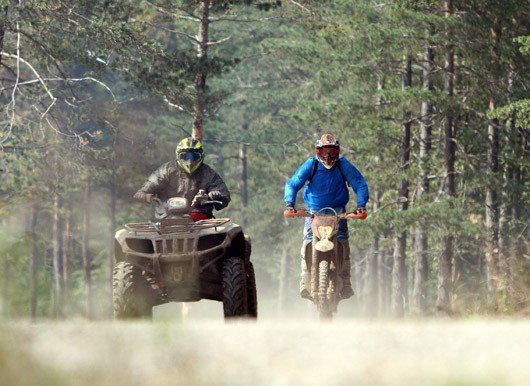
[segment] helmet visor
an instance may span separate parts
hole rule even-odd
[[[332,159],[336,158],[339,154],[340,150],[338,147],[323,147],[321,148],[316,148],[316,153],[323,159]]]
[[[202,155],[200,152],[192,151],[182,151],[184,152],[179,152],[178,156],[180,160],[187,161],[198,161],[200,160]]]

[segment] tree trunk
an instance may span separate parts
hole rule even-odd
[[[9,263],[8,254],[4,252],[3,256],[3,272],[1,302],[1,306],[0,310],[2,314],[0,315],[6,320],[9,315],[9,308],[10,310],[9,299],[10,265]]]
[[[428,262],[428,239],[426,227],[419,227],[415,229],[414,248],[415,256],[414,279],[412,298],[412,308],[422,313],[426,311],[426,283],[429,269]],[[424,195],[428,194],[430,189],[428,176],[430,172],[429,156],[432,145],[432,120],[433,106],[431,100],[422,101],[421,116],[422,114],[420,141],[420,186],[415,201],[420,202]],[[424,57],[423,70],[423,89],[428,92],[433,90],[432,74],[434,66],[434,51],[433,47],[429,45],[426,49]],[[435,33],[432,26],[429,32],[431,36]]]
[[[527,212],[525,209],[525,205],[521,197],[523,197],[523,190],[519,188],[514,192],[514,196],[512,208],[512,216],[514,224],[514,230],[515,238],[512,244],[512,257],[514,268],[514,276],[517,265],[523,265],[525,262],[526,246],[524,237],[522,237],[526,227],[528,227]],[[512,176],[515,186],[522,187],[524,178],[523,179],[524,172],[522,166],[524,162],[525,153],[528,152],[527,145],[525,138],[521,130],[517,130],[515,149],[516,147],[521,155],[518,160],[512,171]]]
[[[63,279],[62,275],[63,271],[63,223],[62,218],[63,198],[59,193],[55,193],[53,219],[53,299],[53,315],[57,318],[63,316],[62,304],[63,294]]]
[[[72,241],[71,238],[71,211],[69,207],[66,212],[65,218],[63,248],[63,280],[64,284],[63,293],[63,304],[66,308],[68,305],[69,292],[70,282],[70,265],[72,249],[71,246]]]
[[[438,283],[436,306],[439,313],[448,315],[451,311],[452,273],[453,245],[453,237],[449,228],[446,235],[442,239],[442,252],[439,260]],[[456,196],[455,175],[455,152],[456,146],[455,137],[454,118],[450,112],[445,115],[444,128],[444,163],[445,169],[444,190],[445,194],[452,197]],[[446,95],[450,98],[454,95],[454,47],[451,43],[446,46],[446,55],[444,72],[444,87]],[[445,18],[451,18],[454,12],[453,0],[450,0],[445,3]],[[448,31],[446,32],[447,40],[450,41],[451,35],[448,27]]]
[[[239,154],[240,168],[240,181],[238,182],[239,186],[240,196],[241,200],[242,218],[243,219],[242,224],[245,229],[248,224],[247,223],[246,211],[248,204],[248,182],[247,159],[247,148],[246,144],[240,144]],[[242,124],[242,130],[244,131],[248,130],[248,124]]]
[[[394,246],[392,278],[392,314],[396,317],[402,317],[405,311],[406,281],[405,257],[406,249],[407,234],[406,230],[400,230],[394,241]],[[403,116],[403,134],[400,145],[400,167],[401,175],[398,184],[399,210],[404,211],[408,209],[408,181],[405,174],[409,166],[410,154],[411,124],[409,111],[404,111]],[[412,58],[409,56],[405,58],[403,72],[403,91],[411,87],[412,77]]]
[[[285,311],[288,283],[288,266],[289,262],[288,255],[288,249],[286,244],[282,248],[280,264],[280,272],[278,292],[278,314],[283,315]]]
[[[199,32],[197,36],[198,43],[196,45],[199,62],[200,67],[195,79],[196,100],[195,105],[193,129],[192,136],[201,140],[203,136],[203,124],[206,95],[206,67],[208,47],[208,33],[210,20],[209,19],[209,9],[211,1],[209,0],[200,0],[200,21]]]
[[[372,244],[371,250],[366,258],[365,271],[365,293],[363,297],[364,303],[364,313],[369,316],[376,316],[379,308],[378,301],[379,303],[378,288],[378,271],[379,249],[379,235],[375,235]],[[376,190],[373,195],[374,199],[373,211],[376,212],[379,206],[379,194]]]
[[[4,8],[0,11],[4,14],[0,18],[0,69],[2,66],[2,54],[4,45],[5,29],[5,20],[7,20],[8,6],[4,6]]]
[[[113,271],[115,262],[114,249],[116,226],[117,198],[117,194],[115,180],[115,175],[113,174],[113,179],[110,184],[109,220],[109,247],[107,263],[107,279],[109,287],[108,288],[108,317],[112,319],[113,311],[113,304],[112,300],[113,292]]]
[[[82,257],[85,280],[86,300],[86,314],[87,318],[92,319],[93,317],[93,297],[92,288],[91,265],[91,257],[89,247],[89,235],[90,219],[91,181],[88,181],[85,188],[83,221],[82,234]]]
[[[29,268],[29,279],[30,301],[30,316],[32,320],[36,319],[37,312],[37,308],[38,280],[37,272],[38,266],[38,258],[39,254],[38,247],[38,239],[36,230],[38,214],[38,208],[36,204],[33,204],[31,210],[30,225],[29,229],[31,248],[31,252]]]
[[[365,282],[364,309],[364,313],[369,316],[376,316],[379,308],[378,285],[377,280],[378,270],[377,270],[379,255],[379,236],[375,235],[373,241],[371,250],[366,260],[365,276],[366,276]]]
[[[486,188],[486,197],[485,201],[486,209],[486,214],[485,223],[487,230],[486,247],[485,256],[486,260],[487,286],[492,302],[496,307],[497,301],[497,292],[499,285],[499,211],[497,184],[497,175],[499,171],[499,154],[500,150],[499,123],[497,119],[492,119],[488,126],[488,144],[487,161],[488,173],[490,178]],[[496,27],[492,30],[494,60],[492,64],[493,69],[498,66],[498,48],[500,36],[500,29]],[[489,105],[490,110],[496,109],[496,97],[492,91],[490,96]]]
[[[286,302],[288,289],[289,269],[289,250],[288,246],[289,244],[285,239],[282,246],[282,249],[280,263],[280,273],[278,291],[278,314],[281,315],[285,312],[286,306]],[[286,229],[289,225],[288,221],[284,217],[283,222],[283,228]]]
[[[391,262],[388,261],[390,258],[386,252],[386,248],[381,248],[379,245],[378,266],[378,292],[379,296],[378,305],[378,316],[384,316],[388,315],[388,307],[390,298],[389,293],[389,283],[391,283]]]

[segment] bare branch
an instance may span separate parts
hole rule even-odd
[[[188,20],[196,22],[200,22],[201,21],[199,17],[198,17],[192,13],[181,7],[175,7],[180,11],[186,13],[188,16],[176,14],[161,6],[153,4],[152,2],[148,0],[144,0],[144,2],[154,7],[159,13],[163,14],[179,19],[184,20]]]
[[[6,53],[2,53],[5,57],[12,58],[17,60],[17,64],[19,61],[23,63],[30,68],[44,88],[46,92],[49,96],[52,101],[52,105],[55,103],[56,99],[49,89],[44,81],[41,76],[29,62],[20,57],[19,53],[19,49],[17,47],[17,55],[10,54]],[[18,81],[14,88],[13,92],[14,92],[18,85]],[[17,65],[17,72],[19,71],[18,69],[18,63]]]
[[[215,41],[213,41],[207,42],[208,47],[209,46],[222,43],[227,41],[232,38],[232,36],[228,36],[228,37]]]
[[[234,17],[224,17],[210,18],[208,19],[210,23],[226,21],[229,22],[240,22],[245,23],[262,22],[270,20],[280,19],[280,17],[274,16],[275,17],[270,17],[258,19],[241,19],[237,17],[237,15],[232,16]]]
[[[169,99],[165,96],[163,97],[164,103],[165,101],[167,105],[173,108],[175,108],[192,116],[194,114],[181,106],[173,103],[169,101]]]
[[[175,30],[162,26],[146,22],[146,24],[159,29],[176,34],[182,36],[183,36],[191,40],[196,44],[200,43],[198,39],[194,36],[187,33],[181,31]]]
[[[300,8],[306,12],[312,14],[313,14],[313,12],[298,2],[294,0],[289,0],[289,2]]]

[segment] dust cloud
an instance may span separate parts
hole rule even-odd
[[[358,318],[345,318],[323,323],[307,318],[266,319],[255,322],[224,323],[219,310],[209,309],[220,304],[196,304],[182,315],[182,305],[169,305],[156,310],[153,322],[92,322],[82,321],[27,323],[8,323],[0,326],[0,353],[14,353],[17,359],[10,361],[0,354],[0,379],[18,385],[17,379],[37,379],[39,384],[76,385],[325,385],[525,385],[530,377],[530,322],[526,320],[442,320],[374,321]],[[216,311],[217,317],[206,316]]]

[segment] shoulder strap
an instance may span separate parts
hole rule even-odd
[[[338,168],[342,177],[343,181],[346,185],[347,187],[351,187],[346,178],[342,170],[340,162],[340,158],[336,164]]]
[[[308,180],[308,183],[310,183],[316,173],[318,165],[318,162],[315,158],[313,161],[313,165],[312,172]],[[346,178],[341,168],[340,163],[340,158],[337,164],[336,164],[342,177],[343,181],[347,187],[351,187]]]
[[[308,180],[308,183],[310,183],[316,173],[318,165],[318,161],[314,158],[313,159],[313,165],[311,174]]]

